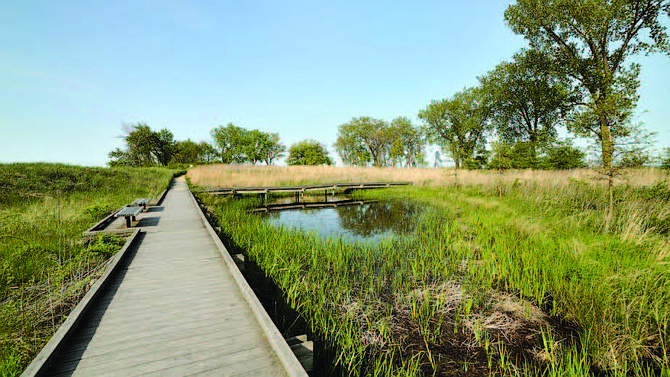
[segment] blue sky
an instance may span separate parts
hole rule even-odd
[[[47,161],[87,165],[105,165],[108,151],[121,146],[122,124],[145,122],[155,129],[170,128],[178,139],[209,140],[211,128],[231,122],[248,129],[277,132],[286,146],[306,138],[317,139],[332,149],[338,126],[354,117],[365,115],[388,120],[403,115],[415,120],[417,112],[433,100],[448,97],[467,86],[477,85],[477,79],[525,45],[522,37],[514,35],[504,23],[503,12],[512,1],[491,0],[463,1],[246,1],[242,2],[187,0],[47,1],[6,1],[0,8],[0,162]],[[670,57],[657,55],[638,59],[643,63],[639,121],[658,134],[659,146],[670,147]]]

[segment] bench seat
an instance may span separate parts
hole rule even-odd
[[[142,212],[143,208],[139,206],[127,206],[115,214],[115,217],[124,217],[126,221],[126,225],[129,229],[131,226],[131,220],[136,222],[136,217],[138,214]]]

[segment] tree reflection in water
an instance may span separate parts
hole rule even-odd
[[[263,215],[272,225],[298,229],[308,232],[316,232],[321,238],[340,237],[345,240],[351,242],[363,241],[377,243],[382,239],[395,235],[400,236],[412,234],[420,208],[413,204],[397,201],[384,201],[352,206],[345,206],[333,208],[271,212]]]

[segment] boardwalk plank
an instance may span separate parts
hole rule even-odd
[[[145,227],[146,235],[134,248],[129,260],[96,303],[96,309],[91,311],[48,375],[67,376],[143,375],[180,376],[206,372],[212,375],[232,375],[253,371],[260,375],[287,375],[284,370],[230,272],[222,261],[216,244],[204,226],[183,179],[178,180],[163,202],[163,211],[141,214],[137,219],[152,218],[151,226]]]

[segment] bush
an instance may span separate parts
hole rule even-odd
[[[665,148],[664,151],[665,156],[661,158],[661,168],[668,170],[670,170],[670,148]]]
[[[584,161],[585,153],[578,148],[572,146],[570,142],[568,141],[545,148],[546,155],[540,160],[540,168],[548,170],[565,170],[585,167],[586,165]]]

